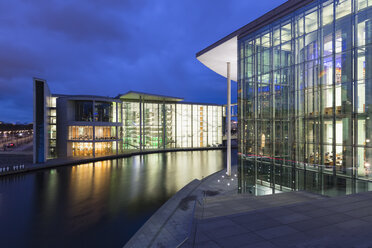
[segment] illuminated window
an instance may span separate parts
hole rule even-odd
[[[108,127],[96,126],[95,129],[95,139],[98,140],[110,140],[117,139],[116,136],[116,127]]]
[[[93,127],[91,126],[70,126],[69,129],[69,140],[93,140]]]
[[[72,142],[72,155],[75,157],[84,157],[93,156],[93,143],[79,142]]]

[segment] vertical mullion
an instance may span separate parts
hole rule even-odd
[[[271,114],[270,118],[272,123],[271,128],[272,128],[271,143],[271,154],[273,159],[272,160],[272,169],[271,174],[273,186],[273,192],[275,195],[275,170],[276,172],[275,160],[276,156],[275,155],[275,150],[276,146],[275,143],[276,139],[275,128],[276,123],[275,114],[275,87],[273,77],[273,43],[274,45],[273,38],[273,28],[270,28],[269,37],[270,35],[269,54],[269,81],[271,92],[270,91],[272,105],[271,110]]]
[[[253,113],[254,121],[254,133],[255,131],[254,139],[254,143],[255,149],[254,154],[255,154],[254,158],[255,164],[255,178],[257,178],[257,171],[258,155],[259,157],[258,150],[258,145],[259,147],[258,138],[258,89],[258,49],[256,41],[256,37],[253,41],[254,47],[254,58],[253,56],[254,64],[254,78],[253,82],[254,86],[254,115]]]
[[[336,124],[336,39],[336,33],[335,35],[336,27],[336,4],[337,3],[333,2],[333,21],[332,26],[333,24],[332,41],[332,58],[333,64],[332,71],[333,77],[332,81],[332,86],[333,96],[332,103],[333,109],[332,107],[333,128],[333,139],[332,143],[333,157],[332,156],[333,162],[333,175],[336,176]]]
[[[358,150],[356,145],[358,144],[358,118],[357,112],[355,108],[356,104],[356,99],[358,99],[358,49],[357,45],[358,31],[357,27],[358,23],[358,14],[357,16],[358,2],[355,0],[353,0],[352,4],[353,26],[352,42],[353,52],[353,74],[352,72],[353,77],[352,82],[353,80],[354,87],[352,87],[353,92],[352,111],[352,122],[351,120],[352,125],[351,129],[352,129],[353,140],[351,150],[352,148],[352,166],[351,175],[350,175],[353,180],[352,187],[353,185],[353,193],[355,193],[355,180],[357,177],[357,162]]]
[[[291,43],[292,51],[291,76],[291,79],[288,84],[288,98],[289,100],[291,95],[293,98],[292,110],[290,107],[290,102],[288,99],[288,117],[287,115],[288,127],[288,157],[290,161],[296,161],[296,156],[297,152],[293,151],[293,147],[298,147],[296,143],[296,125],[298,117],[296,112],[297,106],[297,91],[296,82],[299,80],[296,80],[296,65],[298,60],[296,57],[297,53],[296,48],[296,19],[294,16],[291,20],[291,31],[292,39]],[[290,184],[292,189],[296,191],[296,163],[290,162],[292,174],[291,175],[291,180]]]
[[[324,60],[324,56],[323,51],[324,47],[323,40],[324,35],[323,30],[323,5],[322,2],[319,8],[319,31],[320,35],[318,35],[319,37],[319,57],[318,61],[320,62],[319,67],[318,73],[319,81],[319,92],[320,90],[319,97],[319,119],[320,135],[319,139],[320,151],[320,165],[318,170],[319,174],[320,188],[320,192],[324,193],[324,178],[323,176],[324,168],[323,168],[325,163],[324,158],[324,114],[323,91],[323,84],[324,84],[323,80]]]
[[[303,189],[307,190],[306,189],[306,177],[307,161],[308,163],[307,156],[307,127],[307,118],[306,120],[307,106],[308,102],[307,101],[307,92],[306,90],[307,84],[305,80],[306,61],[305,56],[305,40],[306,35],[305,22],[305,14],[303,14],[303,18],[302,23],[304,32],[303,35],[302,39],[304,52],[303,53],[303,61],[301,62],[302,70],[302,81],[304,86],[303,93],[303,98],[304,102],[302,118],[303,134],[302,133],[303,139],[303,145],[304,143],[303,150],[303,155],[304,167],[303,165],[304,170],[303,174],[304,178],[304,185]]]

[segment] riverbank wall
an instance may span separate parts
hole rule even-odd
[[[5,176],[14,174],[25,173],[33,171],[56,168],[61,166],[65,166],[81,164],[96,162],[107,160],[116,159],[134,156],[157,153],[175,152],[188,151],[197,151],[218,150],[222,150],[227,148],[225,147],[210,147],[206,148],[184,148],[155,150],[131,151],[124,153],[116,155],[104,156],[98,157],[80,158],[82,157],[76,158],[52,159],[47,161],[46,163],[32,164],[32,156],[28,155],[24,156],[18,153],[13,154],[9,153],[0,154],[0,176]]]

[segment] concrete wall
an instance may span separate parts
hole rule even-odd
[[[33,163],[42,163],[46,162],[48,156],[49,148],[49,141],[48,132],[49,128],[48,119],[48,112],[50,104],[51,98],[50,100],[51,95],[47,84],[45,80],[41,79],[33,78],[33,116],[34,129],[33,150]]]
[[[61,97],[57,99],[57,153],[58,157],[66,157],[67,155],[67,149],[68,129],[68,125],[67,127],[68,121],[68,102],[66,98],[65,97]]]

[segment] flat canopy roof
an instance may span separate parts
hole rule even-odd
[[[197,53],[196,58],[202,63],[209,68],[222,76],[227,77],[227,62],[231,62],[231,79],[236,82],[238,77],[237,75],[238,45],[238,40],[250,33],[254,32],[267,25],[314,1],[315,0],[288,0],[288,1],[246,25],[223,38]]]
[[[145,93],[133,91],[129,91],[129,92],[117,96],[117,98],[119,98],[122,100],[139,100],[141,96],[143,100],[162,101],[171,102],[176,102],[185,100],[182,98],[168,96],[164,96],[160,95],[152,94]]]

